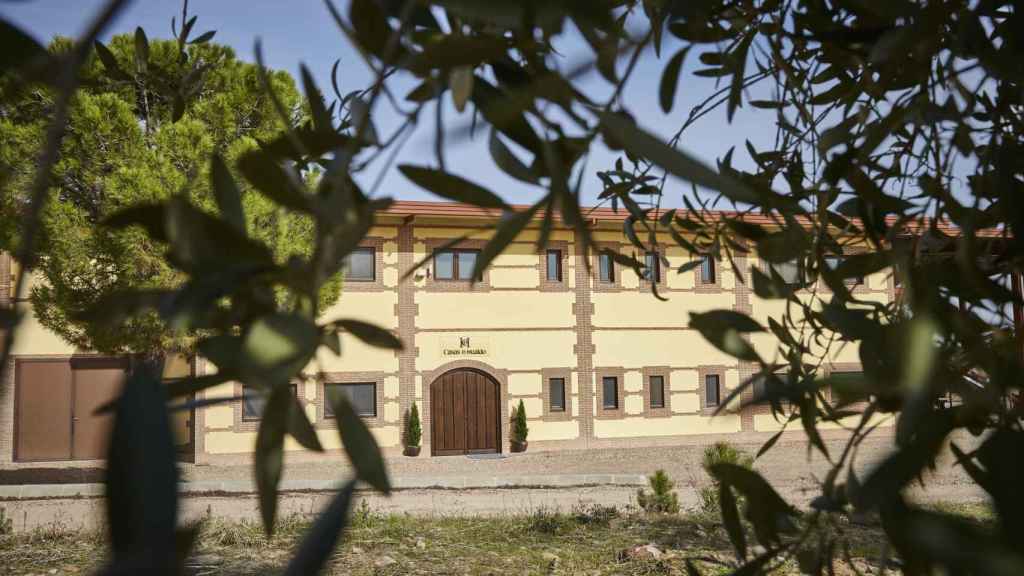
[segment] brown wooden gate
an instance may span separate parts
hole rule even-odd
[[[430,389],[431,417],[431,455],[447,455],[477,453],[494,453],[500,451],[501,433],[499,404],[500,398],[498,383],[487,375],[479,371],[470,369],[458,369],[446,373],[433,382]]]
[[[17,461],[33,461],[105,458],[107,438],[111,424],[111,415],[96,415],[94,410],[119,395],[124,379],[127,365],[123,359],[101,358],[17,359],[16,364],[15,457]]]

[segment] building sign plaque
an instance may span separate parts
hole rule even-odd
[[[459,357],[464,358],[485,357],[489,355],[489,341],[486,337],[476,336],[446,336],[441,338],[441,355],[446,358]]]

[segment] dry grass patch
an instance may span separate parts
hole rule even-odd
[[[528,516],[479,517],[379,515],[364,507],[355,511],[349,531],[330,564],[329,574],[581,574],[606,575],[685,574],[685,560],[692,559],[705,574],[728,574],[733,560],[732,549],[716,518],[705,514],[655,515],[599,507],[581,508],[569,514],[542,510]],[[199,545],[191,562],[191,574],[264,574],[277,572],[288,560],[296,543],[310,524],[308,519],[295,517],[282,520],[273,539],[267,539],[258,523],[205,521]],[[0,565],[13,574],[87,573],[102,563],[105,552],[102,534],[50,530],[0,536]],[[860,568],[871,568],[881,553],[882,538],[879,526],[842,523]],[[664,553],[657,559],[621,560],[618,556],[625,548],[651,542]],[[968,513],[986,522],[985,508],[957,505],[957,513]],[[796,573],[795,567],[784,567],[779,573]],[[853,573],[841,565],[838,574]]]

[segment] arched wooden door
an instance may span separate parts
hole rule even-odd
[[[499,403],[500,399],[498,382],[482,372],[471,369],[457,369],[444,374],[433,382],[430,389],[431,417],[431,455],[445,455],[500,452],[501,434]]]

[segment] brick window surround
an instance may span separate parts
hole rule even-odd
[[[624,368],[617,367],[613,368],[599,368],[595,370],[596,380],[596,419],[621,419],[625,414],[624,406],[625,402],[624,378],[625,372]],[[613,409],[604,407],[604,378],[616,378],[617,400],[617,407]]]
[[[542,386],[543,420],[555,421],[572,420],[573,395],[572,392],[572,371],[568,368],[558,368],[554,369],[542,369]],[[556,378],[564,380],[564,410],[558,411],[552,411],[550,406],[551,392],[551,380]]]

